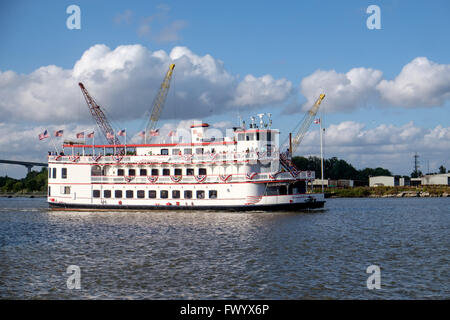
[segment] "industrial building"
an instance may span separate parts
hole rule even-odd
[[[405,177],[393,176],[377,176],[373,177],[369,177],[369,185],[370,187],[383,186],[409,186],[410,184],[410,179]]]
[[[445,173],[447,174],[442,174],[426,175],[421,177],[421,184],[424,185],[450,185],[450,173]]]

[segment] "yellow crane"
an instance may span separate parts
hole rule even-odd
[[[296,151],[301,142],[306,134],[313,120],[317,113],[321,103],[325,96],[325,94],[320,94],[319,98],[317,99],[315,103],[311,108],[305,115],[302,121],[299,129],[297,133],[292,141],[292,146],[290,152],[292,154]]]
[[[313,120],[317,113],[321,103],[325,96],[325,94],[320,94],[319,98],[317,99],[315,103],[311,108],[305,115],[303,119],[299,124],[300,126],[293,140],[289,142],[289,148],[288,152],[284,153],[280,153],[280,162],[283,167],[290,172],[293,176],[297,176],[299,172],[295,165],[291,162],[291,157],[297,149],[309,128]],[[286,141],[282,146],[286,146]]]
[[[156,129],[156,126],[161,114],[170,86],[170,84],[175,64],[170,64],[169,68],[166,74],[158,92],[153,102],[152,107],[152,111],[148,122],[146,127],[145,134],[145,142],[150,141],[152,136],[150,132]]]

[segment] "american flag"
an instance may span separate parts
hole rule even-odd
[[[159,134],[159,129],[155,129],[157,130],[151,130],[150,133],[151,136],[158,136]]]
[[[63,135],[63,130],[57,130],[59,131],[55,131],[54,136],[57,137],[62,137]]]
[[[87,138],[93,138],[94,136],[94,132],[90,132],[92,133],[87,134]]]
[[[49,137],[48,131],[46,129],[44,132],[38,135],[40,141],[41,140],[42,140]]]
[[[315,119],[314,122],[316,124],[320,124],[320,117],[319,119]]]
[[[139,136],[141,137],[145,137],[145,131],[141,131],[140,133],[139,131]]]
[[[114,134],[113,134],[109,132],[108,131],[106,137],[107,135],[107,139],[114,139]]]
[[[80,132],[82,133],[77,133],[76,136],[77,140],[78,139],[84,138],[84,132]]]
[[[171,136],[175,136],[175,131],[170,131],[168,134],[169,138]]]
[[[123,129],[119,131],[118,131],[117,135],[120,136],[126,136],[126,131],[127,130]]]

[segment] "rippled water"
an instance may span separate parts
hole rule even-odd
[[[39,299],[109,298],[132,299],[409,299],[450,299],[449,249],[450,198],[414,198],[410,199],[328,199],[325,210],[310,212],[159,212],[68,212],[48,210],[44,199],[0,199],[0,298]],[[366,267],[373,264],[381,267],[381,290],[368,290]],[[78,265],[81,270],[81,290],[68,289],[66,283],[68,276],[66,270],[69,265]]]

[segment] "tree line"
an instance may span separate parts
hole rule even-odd
[[[344,160],[333,157],[328,159],[324,159],[324,178],[333,180],[346,179],[360,181],[368,185],[370,176],[392,176],[392,174],[389,170],[380,167],[376,168],[367,168],[360,170],[358,170],[349,163]],[[315,171],[316,180],[321,178],[321,162],[319,157],[312,156],[308,157],[295,156],[292,160],[297,168],[303,171]]]
[[[21,179],[15,179],[7,176],[3,177],[0,177],[0,191],[4,193],[17,192],[35,192],[37,191],[46,192],[47,188],[48,171],[47,168],[42,168],[40,172],[34,171],[29,172],[25,178]]]

